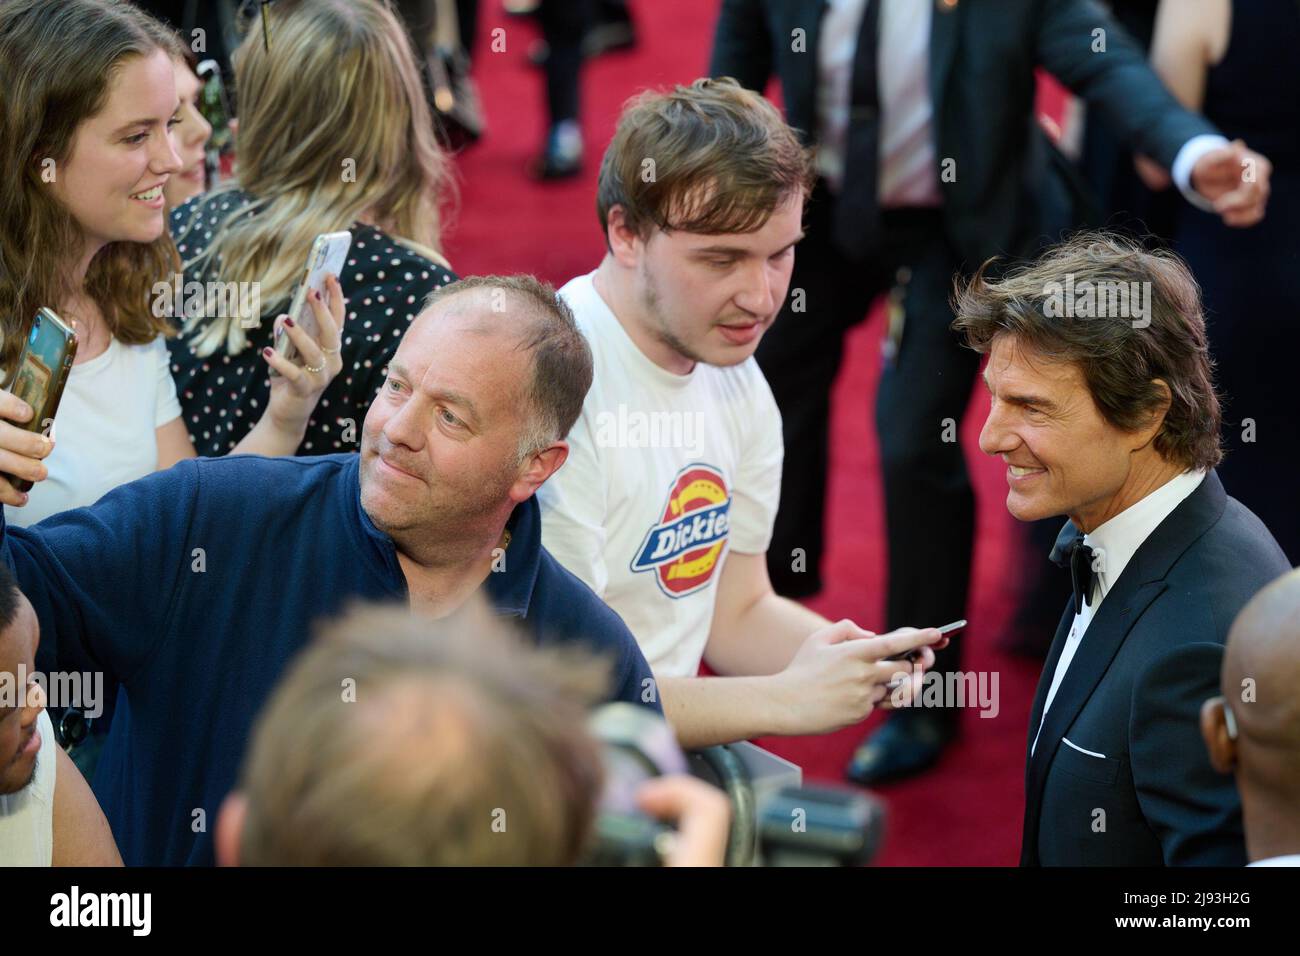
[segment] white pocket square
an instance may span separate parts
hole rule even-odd
[[[1068,738],[1062,737],[1062,742],[1078,752],[1095,758],[1106,759],[1105,755],[1082,748],[1071,742]]]

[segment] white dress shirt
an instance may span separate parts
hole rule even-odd
[[[881,208],[941,205],[933,131],[933,105],[928,76],[932,4],[923,0],[881,0],[878,59],[878,88],[881,108],[879,142],[880,155],[878,193]],[[830,0],[820,30],[816,103],[819,173],[836,192],[842,183],[851,98],[853,63],[866,0]]]
[[[880,208],[940,206],[943,200],[938,177],[933,119],[933,99],[929,86],[929,47],[934,4],[925,0],[879,0],[882,4],[879,23],[878,82],[880,113],[878,197]],[[828,0],[820,31],[815,108],[818,172],[837,193],[843,181],[855,49],[867,0]],[[1191,138],[1179,150],[1169,174],[1189,203],[1209,212],[1213,204],[1191,187],[1191,169],[1206,152],[1229,143],[1221,134],[1203,134]]]
[[[1266,858],[1246,864],[1250,867],[1300,867],[1300,854],[1291,854],[1288,855]]]
[[[1084,542],[1094,550],[1093,597],[1075,617],[1056,666],[1045,702],[1039,728],[1031,748],[1033,754],[1049,709],[1084,636],[1098,609],[1136,552],[1150,535],[1200,484],[1205,477],[1206,471],[1188,471],[1177,476],[1084,536]]]

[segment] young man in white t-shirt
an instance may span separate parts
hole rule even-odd
[[[108,824],[84,777],[56,742],[53,726],[45,710],[45,696],[41,684],[33,679],[39,630],[36,614],[17,584],[7,564],[0,562],[0,866],[121,866],[121,860]]]
[[[864,719],[908,664],[882,659],[921,647],[920,663],[928,667],[939,632],[907,628],[879,638],[846,620],[835,624],[772,591],[764,560],[779,499],[783,449],[780,413],[752,354],[786,297],[810,174],[809,156],[772,106],[729,80],[702,80],[670,92],[646,94],[626,109],[601,167],[597,205],[609,250],[596,272],[571,280],[561,291],[593,349],[595,378],[570,438],[569,460],[540,491],[544,546],[624,618],[654,670],[663,705],[684,746],[694,748],[764,735],[825,733]],[[697,677],[702,658],[720,678]]]

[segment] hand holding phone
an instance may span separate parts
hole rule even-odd
[[[352,239],[351,232],[341,231],[317,236],[307,261],[304,277],[297,290],[287,314],[293,323],[313,339],[320,343],[321,331],[308,299],[311,294],[323,295],[326,290],[326,278],[331,275],[338,277],[345,266]],[[288,361],[299,363],[299,353],[283,324],[277,324],[274,336],[274,350]]]
[[[42,461],[53,448],[52,428],[55,415],[76,355],[77,341],[75,332],[50,310],[42,308],[35,316],[6,391],[0,394],[0,468],[0,502],[19,507],[26,503],[28,490],[49,474]]]
[[[967,621],[963,619],[936,628],[944,638],[930,647],[936,650],[946,647],[949,641],[946,635],[961,630],[967,625]],[[883,660],[895,661],[904,660],[914,663],[922,656],[922,648],[917,648],[904,653],[887,657]]]

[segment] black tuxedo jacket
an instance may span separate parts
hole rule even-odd
[[[1048,147],[1035,119],[1035,68],[1041,66],[1087,100],[1126,145],[1169,168],[1181,147],[1194,135],[1217,132],[1207,121],[1179,106],[1148,66],[1143,52],[1102,8],[1089,0],[959,0],[952,8],[937,2],[932,17],[928,71],[932,98],[937,179],[945,157],[955,160],[955,181],[941,183],[948,236],[969,268],[997,254],[1024,255],[1042,238],[1039,208],[1049,176]],[[711,76],[732,76],[748,88],[763,91],[773,71],[780,79],[788,122],[811,144],[815,133],[815,91],[823,0],[723,0],[710,65]],[[1096,29],[1104,30],[1105,52],[1094,52]]]
[[[1225,492],[1214,471],[1145,540],[1098,607],[1052,703],[1027,768],[1022,865],[1245,865],[1246,859],[1239,799],[1232,777],[1212,770],[1199,730],[1199,710],[1204,700],[1219,693],[1223,645],[1237,612],[1259,589],[1290,568],[1282,550],[1256,516]],[[1072,604],[1062,617],[1037,690],[1027,739],[1032,746],[1055,669],[1074,618]],[[1075,525],[1067,523],[1057,543],[1060,550],[1077,535]]]

